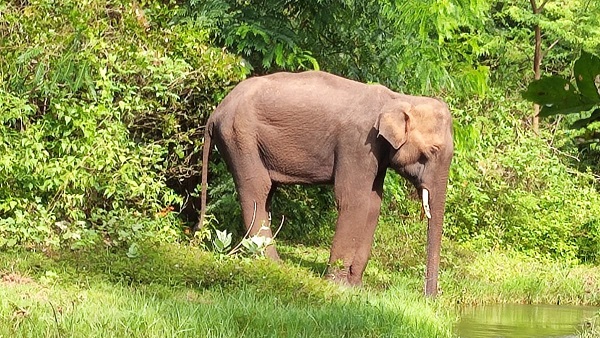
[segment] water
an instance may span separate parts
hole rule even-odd
[[[595,307],[560,305],[533,305],[511,304],[499,304],[464,308],[461,312],[461,317],[455,328],[458,335],[462,338],[514,338],[553,337],[575,337],[582,324],[587,318],[591,318],[599,309]]]

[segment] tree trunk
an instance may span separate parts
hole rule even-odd
[[[541,57],[542,59],[541,50],[541,43],[542,39],[541,34],[541,28],[537,23],[534,28],[535,32],[535,47],[533,68],[534,72],[534,79],[538,81],[541,77],[541,69],[540,71],[541,63]],[[532,119],[532,123],[533,131],[537,134],[539,131],[539,115],[540,107],[538,104],[534,104],[534,111]]]
[[[542,40],[541,29],[540,25],[536,23],[534,27],[535,39],[535,45],[533,65],[534,75],[534,80],[539,80],[541,77],[541,69],[542,53],[541,48]],[[533,131],[537,134],[539,131],[539,114],[540,108],[538,104],[534,104],[533,111],[532,121],[532,125]],[[544,7],[549,0],[544,0],[542,4],[538,7],[535,0],[530,0],[531,7],[534,15],[538,16],[542,11]]]

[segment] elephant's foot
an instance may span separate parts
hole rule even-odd
[[[358,276],[352,273],[352,267],[344,267],[342,268],[329,266],[327,273],[324,275],[325,279],[333,282],[341,286],[348,287],[358,287],[362,285],[362,276]]]
[[[279,263],[282,261],[274,245],[270,245],[265,248],[265,250],[264,255],[275,262]]]

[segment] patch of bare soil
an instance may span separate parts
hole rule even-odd
[[[31,278],[26,276],[23,276],[17,273],[10,273],[6,274],[3,274],[1,278],[2,283],[10,285],[20,285],[33,283],[35,281]]]

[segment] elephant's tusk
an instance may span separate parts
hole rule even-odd
[[[423,207],[425,214],[428,219],[431,219],[432,216],[431,215],[429,203],[429,193],[427,189],[423,189],[422,192],[422,201]]]

